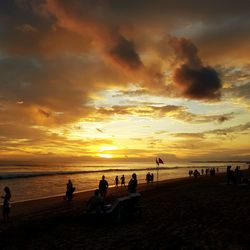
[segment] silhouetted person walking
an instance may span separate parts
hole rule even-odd
[[[1,197],[3,200],[3,216],[4,222],[7,222],[9,219],[10,209],[10,205],[11,193],[9,187],[5,187],[4,189],[5,195]]]

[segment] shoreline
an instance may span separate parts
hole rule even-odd
[[[22,217],[29,217],[34,215],[38,213],[42,213],[46,212],[50,210],[60,210],[61,208],[74,207],[74,205],[79,206],[79,203],[82,204],[82,209],[85,209],[85,205],[87,201],[93,194],[94,189],[91,189],[87,191],[79,191],[75,193],[72,201],[68,201],[63,199],[64,194],[55,196],[29,200],[14,202],[16,203],[11,203],[11,212],[10,216],[13,221]],[[149,183],[150,184],[144,183],[138,184],[137,192],[142,192],[151,190],[155,190],[163,185],[173,183],[177,183],[180,181],[186,181],[194,179],[194,177],[179,177],[181,178],[168,179],[157,182]],[[114,186],[108,189],[107,197],[106,201],[109,203],[113,202],[116,198],[128,195],[127,187],[122,189],[119,185],[118,189]],[[210,178],[204,176],[199,178]]]
[[[65,193],[61,193],[61,194],[54,195],[42,197],[31,199],[27,199],[18,201],[14,201],[10,203],[12,204],[16,204],[30,202],[35,201],[39,201],[56,198],[62,197],[66,194]],[[185,179],[193,178],[193,176],[191,177],[188,176],[184,177],[180,177],[169,179],[158,181],[158,184],[161,185],[161,184],[173,182]],[[74,192],[74,197],[81,194],[92,192],[98,188],[91,188],[89,189],[77,191]],[[138,185],[138,189],[142,188],[140,187],[148,186],[152,185],[153,186],[157,185],[157,181],[152,182],[154,183],[147,184],[146,182],[140,183]],[[110,185],[108,189],[108,190],[112,190],[112,191],[116,189],[115,185]],[[204,178],[206,176],[200,176],[200,178]],[[119,184],[118,189],[120,189],[121,188]],[[222,174],[224,173],[219,173],[216,175]],[[126,187],[127,189],[127,184]]]

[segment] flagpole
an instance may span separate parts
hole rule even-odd
[[[157,160],[157,157],[156,159],[156,163],[157,177],[157,184],[158,186],[159,176],[159,164]]]

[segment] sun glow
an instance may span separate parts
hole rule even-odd
[[[105,145],[100,147],[100,152],[112,150],[116,150],[118,148],[116,146],[110,145]]]
[[[108,159],[113,158],[112,154],[98,154],[99,157],[106,158],[110,158]]]

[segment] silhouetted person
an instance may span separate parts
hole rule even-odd
[[[75,187],[73,187],[73,184],[71,180],[69,179],[67,184],[66,187],[66,199],[70,201],[72,200],[74,191],[75,191]]]
[[[242,178],[243,176],[241,171],[240,170],[240,166],[236,166],[235,171],[235,183],[236,185],[241,183]]]
[[[227,166],[227,170],[226,174],[227,178],[227,184],[229,185],[231,182],[231,180],[234,184],[235,182],[235,178],[234,173],[231,169],[231,166]]]
[[[219,173],[219,167],[217,167],[217,173]]]
[[[1,197],[3,200],[3,216],[4,222],[7,222],[9,219],[10,209],[10,205],[11,193],[9,187],[5,187],[4,189],[5,195]]]
[[[133,173],[132,176],[131,180],[129,181],[128,188],[129,193],[136,193],[137,185],[138,184],[137,181],[137,177],[135,173]]]
[[[205,171],[206,177],[208,175],[209,169],[207,167]]]
[[[204,169],[202,169],[201,172],[202,175],[204,175]]]
[[[107,181],[105,180],[105,176],[103,175],[101,180],[99,182],[99,189],[101,196],[105,199],[107,192],[108,186],[109,186]]]
[[[215,168],[211,168],[210,171],[210,176],[215,176]]]
[[[146,175],[146,182],[149,183],[150,183],[151,179],[151,175],[149,171]]]
[[[193,174],[196,179],[198,176],[200,176],[200,174],[198,170],[196,169]]]
[[[151,182],[155,181],[154,180],[154,174],[152,172],[151,177]]]
[[[192,176],[193,172],[193,170],[189,170],[188,175],[189,173],[190,178]]]
[[[119,181],[119,179],[117,175],[115,178],[115,186],[118,187]]]
[[[124,186],[125,188],[125,176],[123,174],[121,178],[120,177],[121,181],[121,187]]]
[[[100,195],[100,193],[98,189],[97,188],[94,192],[94,195],[91,197],[90,198],[87,203],[87,212],[90,213],[92,212],[97,213],[101,213],[101,212],[103,209],[103,199]]]

